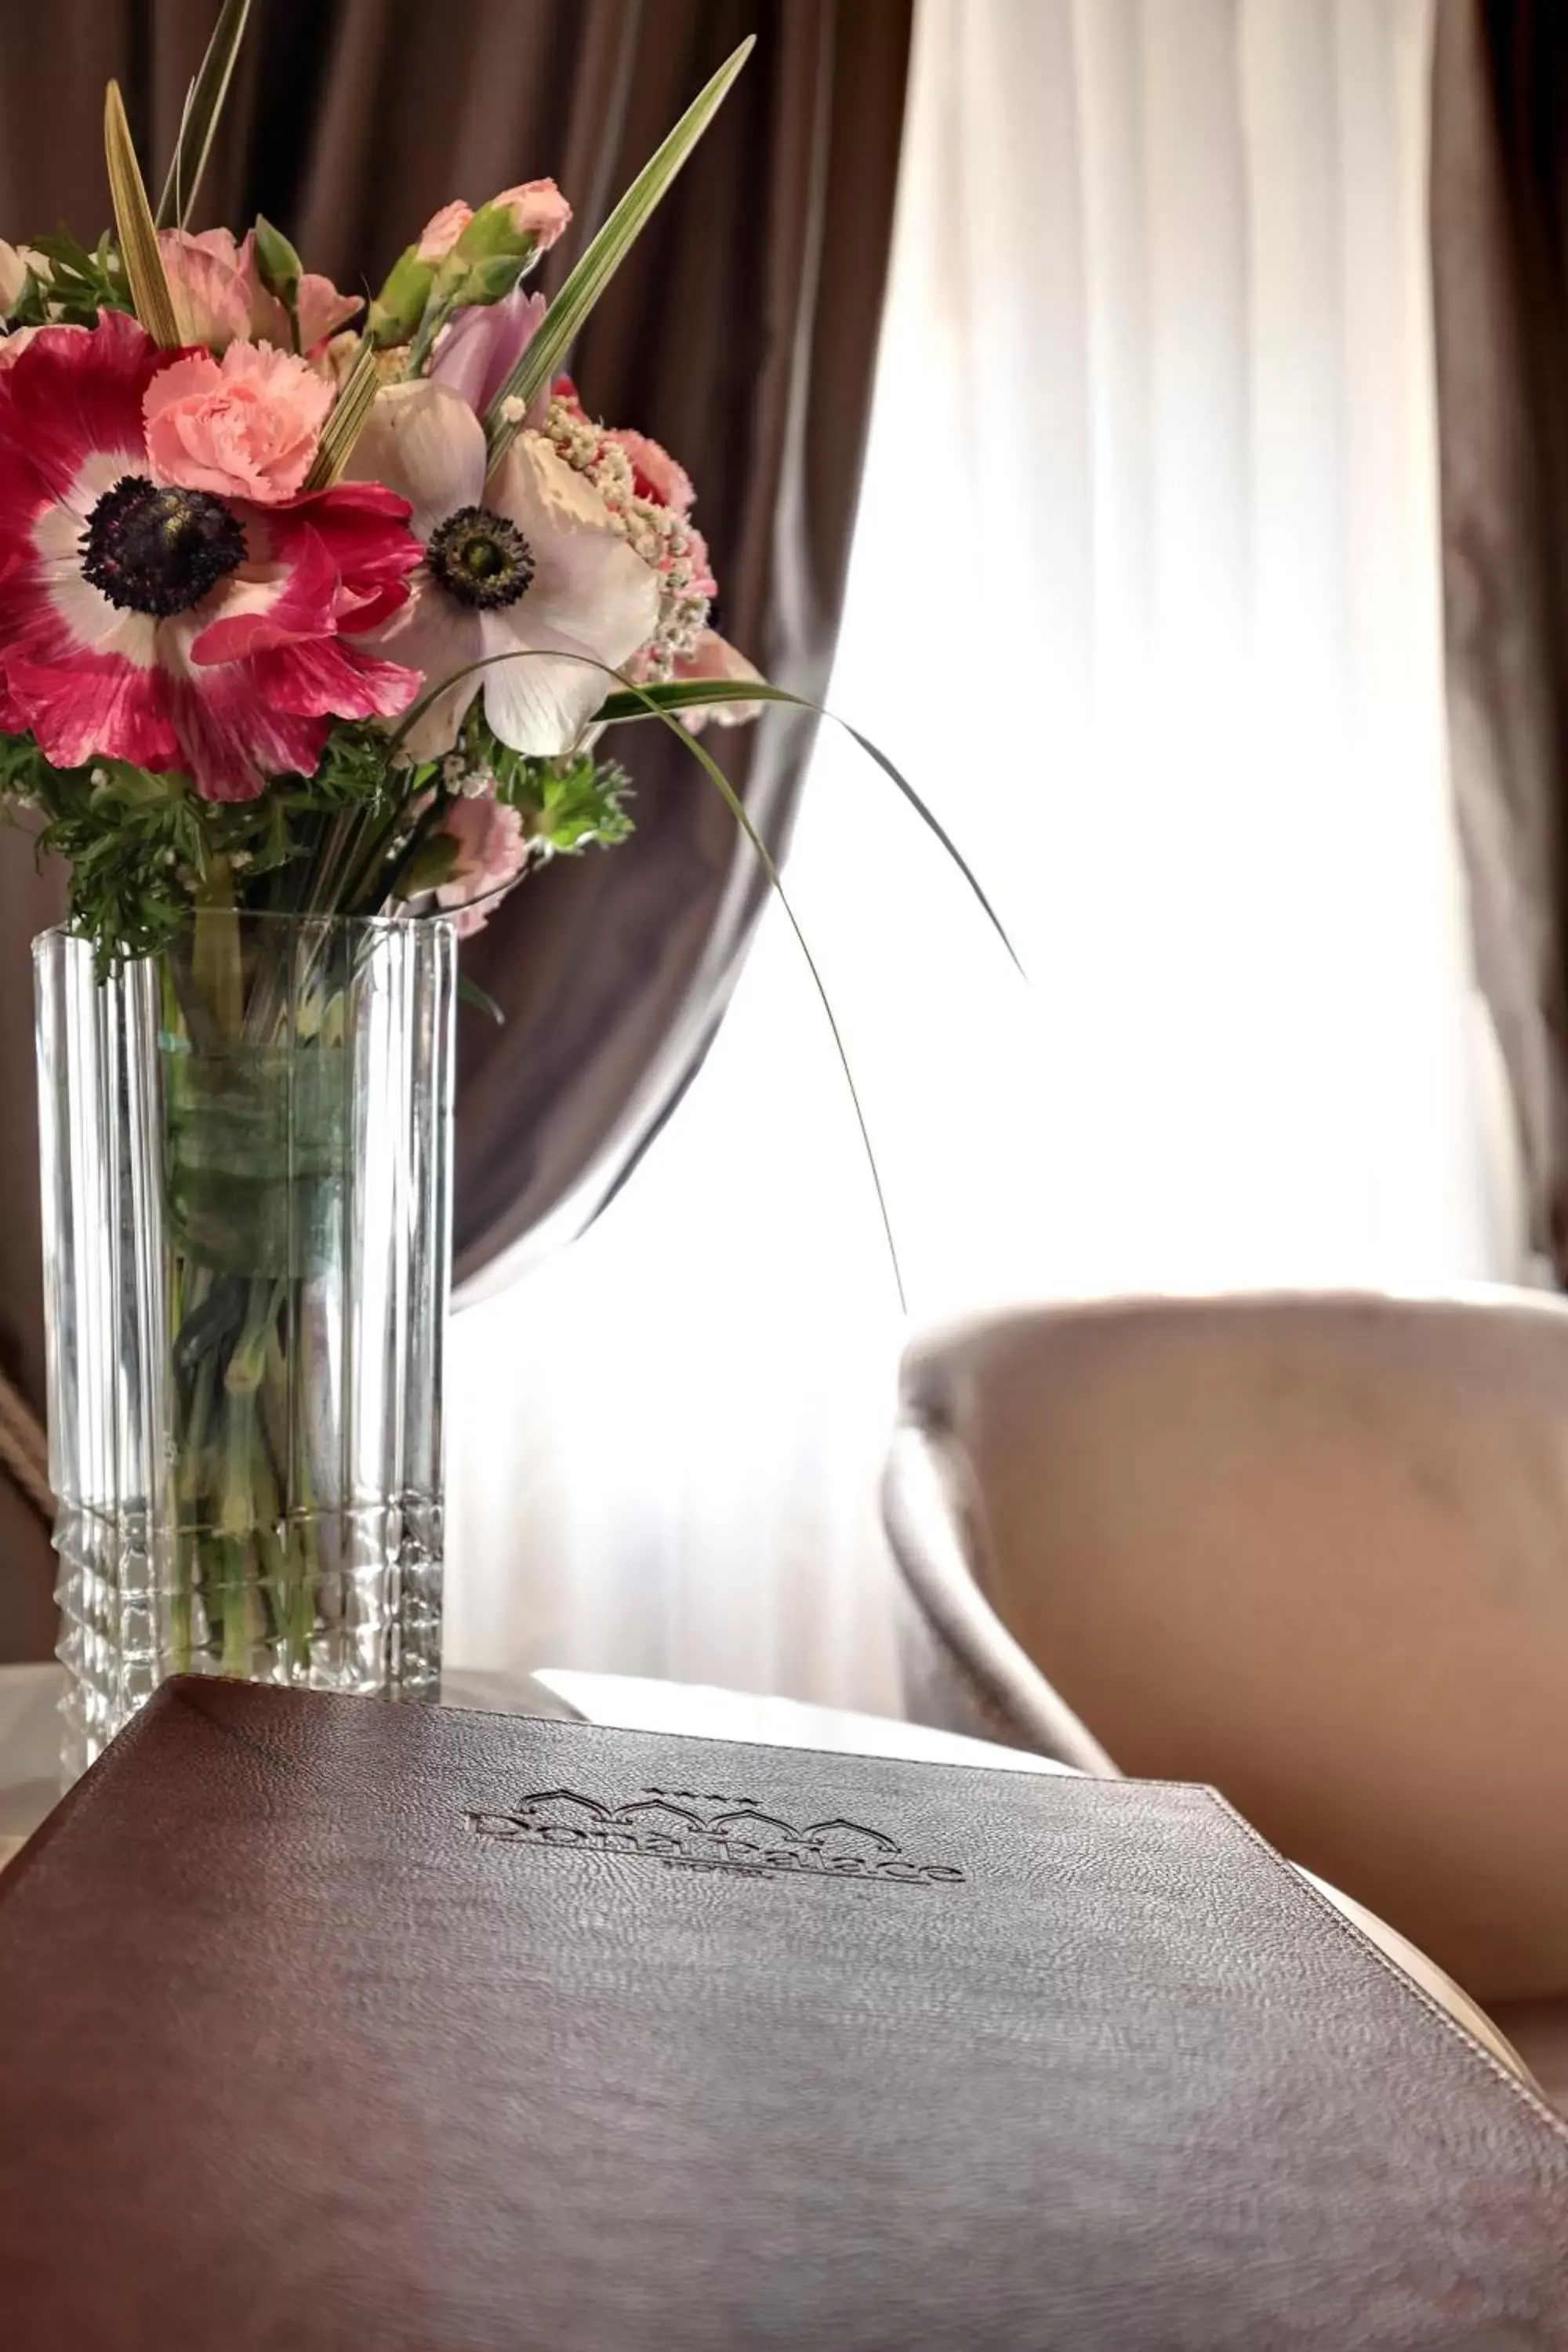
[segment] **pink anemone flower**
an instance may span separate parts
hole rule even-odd
[[[160,350],[128,315],[106,310],[96,328],[42,329],[0,378],[0,725],[31,730],[48,760],[62,768],[111,757],[156,772],[184,771],[209,799],[250,799],[276,774],[313,772],[333,718],[392,717],[420,692],[418,673],[371,654],[355,637],[382,625],[402,606],[422,551],[407,527],[408,504],[379,484],[347,485],[265,506],[160,478],[148,455],[143,401],[155,375],[190,354]]]

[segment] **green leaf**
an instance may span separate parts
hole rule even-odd
[[[505,1025],[506,1015],[495,1000],[466,973],[459,973],[458,990],[459,1000],[472,1005],[490,1018],[498,1027]]]
[[[515,255],[500,254],[471,263],[458,285],[454,299],[454,307],[460,308],[487,306],[510,295],[517,285],[523,265]]]
[[[107,232],[95,250],[89,252],[63,228],[55,235],[33,239],[33,248],[47,262],[47,277],[29,271],[23,293],[8,318],[10,325],[47,323],[51,320],[92,326],[103,307],[133,310],[124,268]]]
[[[302,273],[302,259],[289,240],[259,213],[255,222],[254,247],[258,272],[263,287],[283,302],[292,315],[296,304]]]
[[[647,714],[659,719],[699,760],[747,839],[790,926],[819,999],[851,1100],[888,1248],[900,1311],[908,1312],[908,1303],[891,1218],[868,1127],[846,1047],[826,984],[773,857],[740,797],[705,746],[655,703]],[[641,697],[654,690],[633,686],[629,691]]]
[[[250,0],[225,0],[200,68],[187,96],[180,132],[159,203],[157,226],[186,226],[209,155],[217,121],[226,100],[249,12]]]
[[[70,275],[86,278],[93,275],[95,270],[95,257],[63,226],[58,233],[35,236],[31,241],[33,248]]]
[[[868,1125],[842,1037],[825,983],[772,856],[738,794],[711,755],[656,698],[665,689],[641,687],[605,664],[584,655],[545,654],[528,647],[485,656],[461,667],[405,711],[390,742],[395,752],[405,733],[442,695],[461,680],[503,662],[541,658],[574,661],[619,680],[628,699],[644,705],[647,715],[659,720],[702,766],[745,836],[787,919],[819,997],[851,1099],[868,1163],[889,1255],[900,1308],[907,1310],[907,1300],[891,1220]],[[773,688],[763,698],[753,683],[752,697],[790,701],[800,699]]]
[[[375,349],[368,338],[363,340],[357,355],[325,423],[315,459],[303,485],[307,492],[330,487],[340,478],[369,415],[376,394],[379,381]]]
[[[540,804],[536,814],[526,819],[528,835],[558,855],[579,855],[590,845],[613,846],[630,837],[635,826],[624,804],[631,791],[630,780],[617,763],[598,760],[591,751],[575,758],[537,762]]]
[[[400,895],[410,898],[439,887],[452,878],[458,856],[458,843],[450,835],[438,831],[426,835],[415,856],[405,866],[400,877]]]
[[[871,740],[820,705],[760,680],[689,680],[651,686],[610,695],[595,715],[597,723],[611,724],[655,717],[673,719],[678,712],[731,703],[774,702],[809,711],[839,726],[888,776],[948,856],[996,932],[1016,969],[1024,971],[1006,931],[973,871],[938,819],[893,762]]]
[[[712,120],[755,44],[752,35],[740,45],[696,98],[618,203],[555,297],[529,347],[499,390],[485,419],[493,458],[500,457],[519,427],[501,412],[514,399],[525,407],[552,379],[557,366],[637,237]]]
[[[386,348],[408,340],[418,325],[434,284],[436,272],[433,265],[419,259],[416,247],[409,245],[400,256],[370,308],[369,332],[377,348]]]
[[[531,231],[518,231],[510,207],[492,202],[483,205],[473,214],[456,241],[454,254],[459,261],[472,263],[510,256],[520,268],[532,253],[538,241]]]
[[[115,221],[136,314],[153,342],[166,349],[179,345],[181,338],[150,208],[117,81],[109,81],[105,101],[105,142],[106,161]]]

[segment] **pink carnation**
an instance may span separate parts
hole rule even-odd
[[[711,560],[704,535],[693,525],[688,525],[687,551],[691,569],[691,593],[710,600],[718,594],[718,584],[712,571]]]
[[[235,342],[218,362],[205,352],[189,353],[160,370],[148,384],[143,404],[148,455],[157,478],[167,484],[273,505],[300,491],[318,447],[321,429],[333,399],[332,386],[301,359],[263,344]]]
[[[573,218],[572,208],[552,178],[544,178],[504,189],[490,201],[510,210],[517,233],[532,235],[541,252],[550,249],[563,233]]]
[[[432,266],[447,257],[473,216],[472,207],[460,199],[450,202],[433,215],[421,232],[416,248],[417,259]]]
[[[532,236],[539,251],[548,250],[560,237],[572,220],[572,208],[552,180],[546,178],[504,189],[489,202],[509,211],[516,234]],[[474,216],[473,208],[458,198],[440,208],[426,223],[416,242],[416,253],[419,261],[434,267],[449,255]]]
[[[455,928],[459,937],[468,937],[483,929],[496,901],[523,875],[531,851],[519,812],[487,793],[456,801],[444,818],[443,833],[457,845],[457,857],[449,878],[437,891],[437,904],[455,914]]]
[[[631,428],[612,430],[608,437],[625,451],[632,468],[636,493],[683,516],[688,514],[695,499],[695,489],[686,470],[657,441]]]

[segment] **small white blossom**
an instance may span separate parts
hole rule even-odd
[[[621,537],[659,580],[660,602],[656,630],[639,655],[640,676],[649,682],[661,682],[672,676],[675,661],[690,657],[707,621],[710,596],[694,584],[693,528],[684,511],[637,493],[635,472],[624,446],[559,398],[551,404],[544,431],[559,457],[594,484]]]

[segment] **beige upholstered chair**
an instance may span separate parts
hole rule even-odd
[[[886,1518],[910,1604],[910,1713],[1029,1744],[1085,1769],[1214,1782],[1283,1851],[1403,1931],[1500,2020],[1557,2096],[1568,2086],[1568,1305],[1523,1293],[1482,1293],[1442,1301],[1314,1295],[1127,1302],[999,1316],[947,1330],[910,1349],[885,1492]]]

